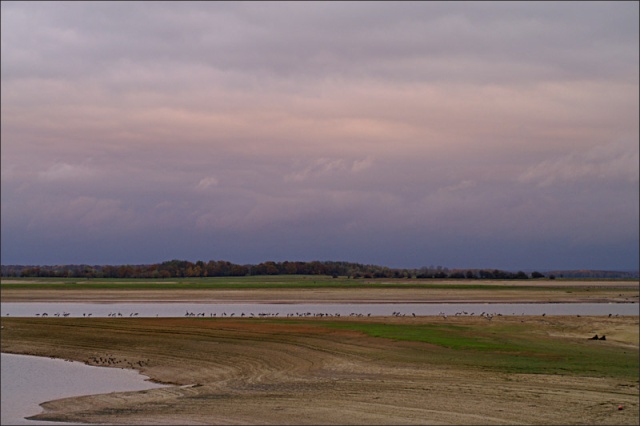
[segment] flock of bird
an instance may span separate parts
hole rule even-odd
[[[115,366],[123,368],[137,368],[149,365],[149,359],[143,360],[128,360],[125,358],[121,359],[112,355],[107,355],[103,356],[93,356],[89,358],[87,362],[91,365],[104,366]]]
[[[37,316],[47,317],[48,315],[49,314],[45,312],[41,314],[39,313],[34,314]],[[64,317],[67,317],[71,315],[71,314],[67,312],[63,312],[62,316]],[[59,317],[62,315],[59,313],[54,313],[53,316],[58,317]]]
[[[281,313],[275,313],[259,312],[258,314],[250,313],[246,314],[243,312],[239,314],[222,312],[219,316],[217,313],[209,313],[208,317],[241,317],[253,318],[257,317],[261,318],[268,317],[279,317]],[[305,312],[301,313],[298,312],[294,313],[287,313],[286,318],[301,317],[341,317],[341,313],[331,313],[319,312],[320,313]],[[184,317],[206,317],[208,313],[202,312],[199,313],[186,311]],[[348,317],[371,317],[371,313],[364,314],[362,313],[349,313]],[[125,317],[128,315],[124,315],[120,312],[109,312],[106,317]],[[34,314],[37,317],[45,317],[49,316],[48,312]],[[140,313],[136,312],[131,312],[127,317],[138,317]],[[400,312],[393,312],[392,316],[405,316],[407,315]],[[82,317],[92,317],[93,313],[83,313]],[[65,312],[61,315],[66,318],[72,314]],[[53,316],[60,317],[61,313],[55,313]],[[415,313],[410,314],[415,317]],[[156,314],[156,318],[160,315]]]
[[[238,315],[235,313],[228,314],[224,312],[219,315],[215,313],[209,313],[208,317],[231,317],[250,318],[279,317],[280,313],[271,313],[261,312],[257,314],[251,313],[246,314],[243,312]],[[305,312],[301,313],[286,313],[286,318],[299,317],[340,317],[341,313],[319,313]],[[491,321],[495,316],[504,316],[500,313],[481,312],[478,316]],[[195,313],[187,310],[184,317],[205,317],[208,315],[204,312]],[[452,315],[456,317],[463,316],[474,316],[475,312],[460,311]],[[362,313],[350,313],[348,317],[371,317],[371,313],[364,314]],[[72,313],[66,312],[60,313],[56,312],[51,315],[57,317],[69,317]],[[120,312],[109,312],[106,317],[126,317]],[[406,317],[407,313],[398,312],[394,311],[390,316],[397,317]],[[47,317],[50,315],[46,312],[34,314],[37,317]],[[440,312],[436,315],[446,319],[449,316],[444,312]],[[139,312],[131,312],[127,317],[139,317]],[[92,317],[93,313],[83,313],[82,317]],[[620,314],[609,314],[608,317],[618,317]],[[416,313],[411,313],[411,317],[416,317]],[[540,316],[545,317],[547,313],[544,313]],[[519,314],[514,313],[511,315],[515,316]],[[520,315],[524,316],[525,312]],[[156,317],[160,316],[156,313]]]
[[[55,313],[51,315],[57,317],[63,316],[64,317],[68,317],[72,314],[68,312],[63,312],[62,314],[58,313]],[[117,312],[119,313],[110,313],[106,316],[111,317],[123,317],[122,313]],[[50,315],[46,312],[42,313],[36,313],[35,316],[38,317],[47,317]],[[83,313],[82,316],[85,317],[92,317],[93,313]],[[129,316],[132,317],[140,315],[137,313],[131,313]],[[8,312],[6,315],[9,316]]]
[[[253,318],[258,317],[262,318],[267,317],[279,317],[280,313],[269,313],[261,312],[257,314],[251,313],[246,314],[243,312],[238,315],[234,313],[227,314],[225,311],[219,317],[244,317]],[[297,317],[340,317],[341,313],[330,314],[332,313],[315,313],[307,312],[301,313],[298,312],[294,313],[287,313],[286,318]],[[187,311],[184,317],[206,317],[206,312],[196,313]],[[370,313],[366,314],[358,313],[350,313],[349,316],[362,317],[366,316],[371,317]],[[209,317],[217,317],[217,313],[210,313]]]

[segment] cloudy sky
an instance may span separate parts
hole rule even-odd
[[[445,266],[453,268],[549,269],[555,268],[638,269],[639,250],[639,2],[352,2],[1,2],[1,264],[138,264],[174,259],[257,263],[269,260],[341,260],[398,267]]]

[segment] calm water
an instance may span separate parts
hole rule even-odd
[[[216,304],[181,303],[1,303],[0,308],[2,316],[23,317],[43,317],[46,312],[46,317],[114,317],[118,318],[131,317],[182,317],[186,316],[223,317],[244,317],[276,316],[281,317],[294,316],[335,315],[346,316],[353,315],[390,316],[396,313],[409,316],[413,314],[420,316],[453,315],[464,312],[479,315],[483,312],[490,314],[515,315],[585,315],[638,315],[639,304],[635,303],[418,303],[413,303],[304,304],[230,303]]]
[[[145,390],[164,386],[147,381],[147,377],[140,374],[133,370],[129,370],[89,366],[81,363],[41,357],[7,354],[1,353],[1,364],[1,413],[0,424],[5,425],[60,425],[66,423],[54,422],[31,421],[24,418],[43,412],[39,404],[48,401],[67,397],[114,392]]]

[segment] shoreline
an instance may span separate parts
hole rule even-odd
[[[236,318],[204,321],[188,318],[146,318],[111,321],[101,318],[50,319],[45,322],[30,318],[3,319],[2,350],[84,361],[98,353],[118,361],[150,357],[149,363],[134,368],[155,382],[174,385],[147,391],[82,396],[48,401],[41,405],[46,411],[33,417],[37,420],[113,424],[254,424],[258,422],[268,424],[482,424],[548,423],[557,424],[637,424],[638,382],[630,377],[604,377],[548,374],[543,371],[533,374],[485,371],[449,363],[458,352],[442,352],[436,346],[368,337],[352,331],[331,330],[325,327],[333,320],[304,319],[291,322],[284,319],[247,321]],[[527,332],[512,335],[578,346],[588,350],[638,351],[638,316],[617,318],[556,316],[543,318],[539,316],[496,317],[492,322],[476,317],[437,318],[415,317],[341,318],[356,326],[375,323],[437,327],[469,328],[481,333],[516,328]],[[605,342],[588,340],[594,333],[608,335]],[[624,412],[613,409],[619,404],[626,406]]]
[[[54,425],[58,424],[69,425],[86,425],[90,423],[43,421],[37,417],[47,413],[43,405],[59,400],[119,392],[132,392],[162,387],[162,384],[156,383],[136,370],[107,370],[78,361],[48,356],[40,356],[2,351],[3,365],[3,373],[2,396],[3,408],[2,424],[13,425],[35,425],[39,424]],[[15,369],[21,372],[19,378],[15,377]],[[29,392],[24,392],[28,386]]]

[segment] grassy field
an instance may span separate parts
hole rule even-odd
[[[492,321],[491,324],[474,323],[468,324],[429,324],[345,323],[330,323],[325,325],[330,327],[358,331],[370,336],[395,340],[421,342],[439,346],[442,357],[431,361],[448,365],[463,366],[508,373],[541,374],[593,375],[638,379],[638,359],[632,351],[622,351],[615,347],[604,345],[586,345],[581,342],[534,333],[529,323]]]
[[[326,276],[249,276],[243,277],[190,278],[166,280],[96,279],[87,280],[46,278],[32,279],[2,279],[0,283],[2,302],[55,301],[75,301],[91,299],[97,301],[191,300],[196,301],[236,301],[297,302],[304,300],[308,302],[365,301],[399,301],[428,302],[464,300],[468,301],[577,302],[638,302],[640,295],[640,286],[638,280],[441,280],[403,279],[349,279],[345,277],[334,278]]]
[[[324,288],[386,288],[397,289],[410,288],[470,290],[477,289],[491,290],[520,289],[532,290],[553,289],[564,291],[568,287],[583,288],[603,286],[623,289],[638,286],[638,280],[611,280],[589,279],[579,280],[575,279],[537,280],[476,280],[442,279],[355,279],[344,277],[337,277],[309,275],[279,275],[269,276],[217,277],[195,278],[173,278],[164,280],[152,279],[133,279],[101,278],[89,279],[65,278],[1,278],[0,285],[3,290],[28,288],[33,289],[57,289],[61,290],[76,289],[88,290],[99,289],[150,289],[165,290],[188,289],[264,289],[283,288],[287,289]]]

